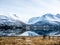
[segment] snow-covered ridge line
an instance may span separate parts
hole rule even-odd
[[[44,21],[45,20],[50,22],[54,22],[55,24],[55,21],[60,22],[60,14],[52,15],[54,14],[46,14],[44,15],[40,16],[42,17],[31,17],[33,18],[29,19],[28,24],[33,24],[38,22],[39,21]]]

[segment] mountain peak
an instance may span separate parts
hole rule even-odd
[[[60,14],[56,14],[56,17],[59,18],[60,18]]]
[[[36,18],[38,17],[32,18],[30,19],[31,23],[30,21],[29,23],[34,24],[38,22],[42,22],[43,20],[43,23],[48,22],[52,24],[57,22],[54,21],[60,22],[58,19],[60,19],[60,14],[57,14],[56,16],[52,14],[48,13],[44,15],[41,15],[43,16]],[[33,22],[34,22],[35,23],[33,23]]]
[[[45,18],[46,17],[54,18],[54,15],[49,13],[42,16],[43,17]]]

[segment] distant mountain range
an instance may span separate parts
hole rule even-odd
[[[40,23],[41,22],[45,23],[46,22],[52,24],[57,24],[57,26],[60,22],[60,14],[54,15],[50,14],[46,14],[40,17],[35,17],[31,18],[28,22],[28,24],[35,24],[39,22]],[[59,23],[58,24],[58,22],[59,22]]]
[[[17,20],[11,17],[12,16],[0,15],[0,25],[7,25],[11,26],[9,25],[21,26],[25,24],[26,23],[24,23],[19,20]],[[17,18],[17,17],[16,16],[16,18]]]
[[[60,36],[60,14],[53,15],[53,14],[46,14],[41,16],[41,17],[32,17],[31,19],[30,18],[27,24],[24,23],[25,23],[19,20],[12,18],[13,17],[7,16],[7,15],[0,15],[0,36],[40,36],[40,35],[49,35],[49,36]],[[14,15],[15,18],[19,18],[16,15]],[[41,30],[41,26],[44,28]],[[28,31],[26,27],[28,27],[29,29]],[[12,29],[9,29],[9,28],[13,27]],[[5,29],[1,29],[1,28],[5,28]],[[49,28],[46,28],[48,26]],[[30,26],[29,28],[28,26]],[[44,27],[45,25],[46,27]],[[6,27],[8,27],[8,29]],[[52,29],[52,30],[49,30]],[[40,26],[40,27],[39,27]],[[39,28],[38,28],[39,27]],[[51,27],[51,28],[50,27]],[[7,29],[7,30],[6,29]]]

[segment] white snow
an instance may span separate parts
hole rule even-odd
[[[60,35],[56,33],[58,33],[58,31],[56,32],[52,32],[49,34],[47,35],[52,36],[56,36]],[[55,35],[56,34],[58,35]]]
[[[20,35],[17,36],[38,36],[40,35],[36,33],[31,31],[27,31],[25,32]]]
[[[28,21],[28,24],[32,24],[36,23],[40,21],[44,21],[45,20],[50,22],[53,23],[58,24],[54,21],[60,22],[60,18],[56,17],[58,16],[52,15],[50,17],[50,14],[46,14],[42,16],[37,18],[36,16],[34,19],[34,17],[29,20],[31,21]]]

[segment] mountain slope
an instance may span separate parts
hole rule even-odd
[[[23,33],[25,30],[26,32],[25,26],[27,25],[19,20],[17,20],[10,16],[4,15],[0,15],[0,36],[10,36]],[[16,16],[15,18],[17,18]]]
[[[1,24],[4,25],[13,25],[20,26],[18,25],[22,26],[24,23],[11,17],[12,16],[0,15],[0,26]]]
[[[25,32],[20,35],[17,36],[38,36],[40,35],[32,31],[27,31]]]
[[[40,25],[48,23],[54,25],[59,25],[58,21],[59,23],[60,21],[60,20],[57,16],[50,14],[46,14],[42,16],[37,18],[38,17],[32,18],[28,21],[28,24],[32,24]],[[34,22],[35,23],[33,23],[33,22]]]

